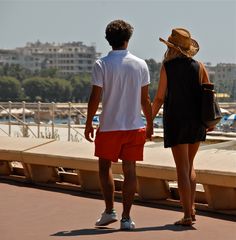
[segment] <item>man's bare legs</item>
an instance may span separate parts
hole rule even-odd
[[[137,183],[136,178],[136,162],[134,161],[124,161],[124,159],[122,163],[124,178],[123,189],[122,193],[123,197],[123,209],[122,218],[130,219],[130,213],[131,207],[133,203],[134,197],[136,190]]]
[[[136,165],[135,161],[123,161],[122,165],[123,169],[124,177],[123,189],[122,193],[123,197],[123,207],[122,218],[127,218],[127,220],[130,216],[130,212],[132,204],[134,199],[134,195],[136,191],[136,184],[137,186],[136,177]],[[114,206],[114,184],[111,167],[111,160],[99,159],[99,174],[102,191],[105,202],[106,209],[106,213],[110,213],[113,210]]]
[[[99,176],[100,178],[101,188],[105,202],[106,210],[105,208],[106,213],[111,213],[114,207],[114,192],[115,186],[114,188],[114,183],[111,166],[111,162],[112,161],[99,158]]]

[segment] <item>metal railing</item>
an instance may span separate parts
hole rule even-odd
[[[84,113],[87,109],[87,103],[73,103],[69,102],[65,103],[53,103],[55,102],[48,103],[36,102],[32,103],[28,102],[10,102],[0,102],[0,132],[4,133],[4,135],[12,136],[12,130],[15,125],[21,127],[22,136],[25,137],[29,136],[29,132],[33,137],[39,138],[41,137],[46,138],[50,138],[57,139],[61,137],[58,134],[58,128],[65,128],[67,131],[66,136],[63,135],[67,141],[75,141],[79,135],[83,140],[84,136],[79,129],[84,128],[84,125],[86,117]],[[232,103],[220,103],[220,106],[227,107],[227,109],[233,109],[234,113],[236,110],[236,102]],[[63,124],[57,121],[63,117]],[[8,128],[3,129],[2,126],[7,124]],[[72,117],[76,118],[77,121],[73,121]],[[43,135],[42,129],[44,128],[45,132]],[[48,129],[49,133],[45,131],[46,127]],[[101,105],[99,105],[99,110],[101,110]],[[29,123],[29,119],[31,120]]]
[[[0,130],[5,134],[12,137],[12,127],[15,125],[22,127],[22,136],[26,138],[29,132],[35,137],[38,138],[42,137],[41,131],[42,127],[50,129],[50,138],[56,139],[56,135],[55,128],[67,128],[67,140],[71,142],[72,133],[72,129],[76,135],[77,134],[84,138],[83,134],[78,131],[78,128],[83,128],[83,121],[81,125],[81,119],[85,121],[86,117],[83,111],[87,109],[87,104],[81,103],[70,103],[72,102],[64,103],[45,103],[39,102],[35,103],[17,102],[0,102]],[[4,125],[8,125],[8,132],[1,128],[1,124]],[[63,115],[64,123],[59,123],[57,119],[61,120]],[[72,116],[76,117],[76,122],[72,122]],[[36,134],[31,128],[32,127],[37,128]],[[32,121],[28,122],[29,118]]]

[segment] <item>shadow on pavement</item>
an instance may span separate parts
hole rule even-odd
[[[91,235],[96,235],[107,234],[117,232],[124,232],[123,230],[112,228],[102,227],[104,228],[94,228],[82,229],[67,231],[61,231],[51,235],[52,236],[59,236],[63,237],[68,236],[72,236]],[[147,227],[137,228],[131,231],[124,231],[129,233],[136,232],[154,231],[158,231],[167,230],[178,232],[183,231],[193,230],[195,230],[197,229],[192,226],[190,227],[186,227],[176,226],[172,224],[169,224],[161,226]]]

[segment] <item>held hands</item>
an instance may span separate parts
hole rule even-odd
[[[148,141],[152,141],[153,129],[153,125],[151,125],[147,124],[146,129],[146,140]]]
[[[90,141],[88,142],[93,142],[94,134],[94,129],[92,125],[93,124],[86,124],[85,130],[84,133],[86,140]]]
[[[85,130],[84,133],[86,140],[90,141],[88,142],[93,142],[94,140],[93,141],[94,137],[94,129],[92,125],[93,124],[86,124]],[[146,128],[146,139],[150,141],[152,141],[153,129],[153,125],[147,125]]]
[[[212,126],[208,128],[207,127],[206,132],[210,132],[214,130],[215,126]]]

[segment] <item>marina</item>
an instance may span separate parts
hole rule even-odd
[[[86,119],[87,103],[43,103],[39,102],[35,103],[17,102],[0,102],[0,136],[28,137],[47,138],[52,138],[57,140],[70,141],[83,141],[84,138],[83,133],[84,126]],[[208,133],[209,136],[229,137],[234,138],[236,134],[236,103],[220,103],[223,118],[213,131]],[[154,120],[154,137],[163,137],[163,110],[161,109],[158,116]],[[93,122],[95,128],[99,126],[99,116],[102,110],[102,106],[100,104],[98,110],[94,117]],[[145,123],[145,118],[143,117],[144,125]]]

